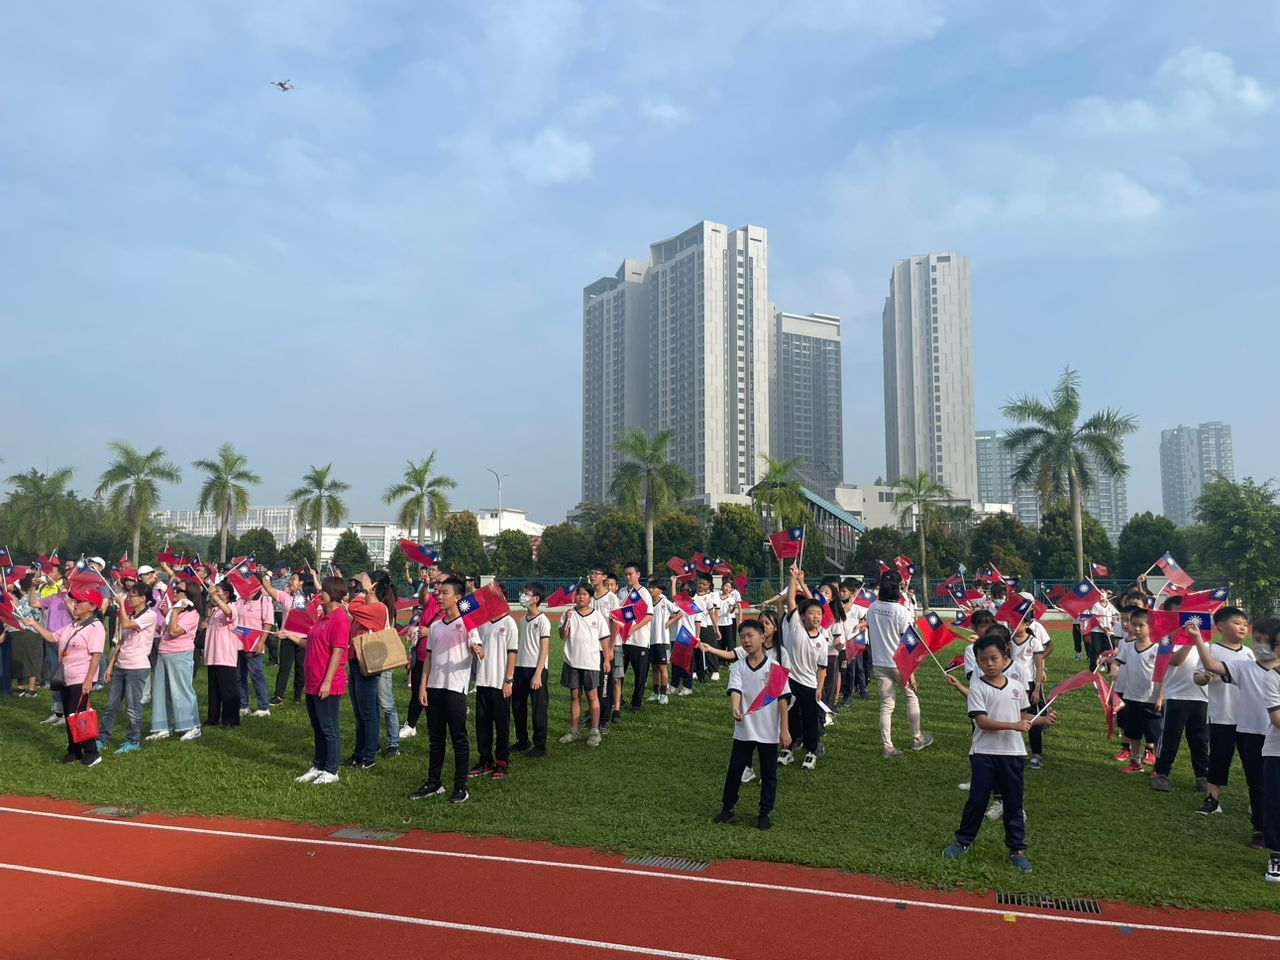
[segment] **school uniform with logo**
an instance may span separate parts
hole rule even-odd
[[[970,791],[955,838],[956,842],[966,847],[973,843],[982,824],[989,799],[993,792],[1002,798],[1004,811],[1005,843],[1011,852],[1021,851],[1025,846],[1025,825],[1023,813],[1023,771],[1026,746],[1019,730],[985,730],[975,723],[970,754]],[[998,722],[1015,723],[1021,721],[1028,704],[1025,682],[1019,670],[1012,666],[993,684],[981,676],[975,677],[970,687],[967,705],[969,716],[975,720],[983,716]]]
[[[753,754],[759,754],[761,791],[759,813],[766,817],[772,810],[776,801],[777,771],[780,743],[781,715],[785,702],[793,697],[788,683],[782,683],[772,698],[766,694],[772,672],[783,667],[767,655],[754,667],[749,663],[744,651],[739,648],[738,657],[729,667],[728,694],[740,694],[742,720],[735,720],[733,743],[722,796],[722,808],[731,811],[736,807],[743,773],[751,764]]]
[[[549,699],[546,662],[542,660],[542,646],[550,641],[550,622],[546,614],[540,613],[534,617],[526,617],[521,623],[512,696],[511,708],[518,748],[531,742],[534,749],[545,750],[548,728],[548,713]],[[529,708],[532,707],[532,741],[527,737]],[[536,676],[539,687],[533,687]]]

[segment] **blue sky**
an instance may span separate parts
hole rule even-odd
[[[1141,418],[1129,445],[1131,510],[1159,509],[1159,429],[1218,418],[1234,425],[1238,475],[1276,475],[1269,381],[1278,346],[1277,187],[1280,4],[823,0],[794,5],[742,0],[427,4],[344,0],[86,5],[74,12],[21,0],[8,5],[0,43],[0,308],[9,410],[3,472],[74,465],[79,490],[93,488],[111,437],[164,447],[183,465],[231,440],[265,478],[254,502],[279,502],[310,464],[333,462],[356,519],[387,516],[378,499],[408,457],[439,450],[438,467],[459,480],[455,503],[475,508],[496,500],[488,466],[507,474],[505,502],[552,523],[579,499],[581,287],[702,218],[769,228],[772,298],[786,310],[836,313],[845,319],[846,479],[868,482],[884,469],[879,316],[893,259],[936,249],[972,256],[978,426],[999,426],[998,406],[1012,393],[1045,391],[1065,364],[1082,370],[1087,409],[1112,404]],[[12,400],[62,394],[68,407],[24,424]],[[165,493],[166,506],[190,506],[198,483],[190,479]],[[285,95],[268,83],[283,77],[297,86]]]

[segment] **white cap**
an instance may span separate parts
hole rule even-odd
[[[138,575],[140,576],[156,572],[153,567],[148,565],[144,565],[139,567],[137,571]]]
[[[90,562],[98,565],[102,567],[106,567],[105,561],[100,557],[95,556],[89,558]]]

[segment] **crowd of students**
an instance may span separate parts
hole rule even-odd
[[[385,570],[349,578],[257,570],[261,591],[238,591],[226,577],[180,579],[147,566],[118,581],[114,598],[68,585],[57,566],[36,570],[8,588],[20,626],[5,633],[5,660],[20,697],[36,697],[40,685],[55,687],[51,724],[82,710],[96,688],[108,691],[98,739],[76,742],[69,724],[65,763],[99,764],[123,709],[126,723],[116,754],[135,753],[146,741],[199,739],[203,725],[238,726],[243,717],[269,718],[291,687],[294,701],[304,698],[315,741],[310,766],[296,780],[319,785],[338,783],[342,764],[361,771],[398,754],[402,740],[417,736],[424,714],[429,745],[426,779],[410,798],[466,802],[471,780],[507,777],[513,753],[534,760],[546,756],[552,724],[549,667],[553,632],[561,647],[567,726],[557,743],[598,748],[626,713],[660,705],[726,678],[734,731],[717,823],[733,822],[742,784],[760,779],[757,827],[770,828],[781,765],[814,769],[825,752],[824,736],[840,709],[877,687],[882,757],[903,758],[892,735],[900,695],[914,752],[934,741],[923,729],[915,676],[904,677],[894,657],[916,614],[896,571],[884,572],[873,592],[855,579],[831,577],[813,585],[793,566],[787,587],[750,617],[736,585],[701,574],[689,581],[644,574],[639,564],[628,563],[621,583],[603,566],[593,567],[563,610],[547,611],[547,590],[537,582],[523,585],[520,622],[508,613],[472,627],[463,613],[476,583],[422,566],[406,639],[409,667],[365,675],[352,643],[363,634],[393,626],[402,604]],[[1091,669],[1111,678],[1124,745],[1114,758],[1124,773],[1151,772],[1151,789],[1168,792],[1172,766],[1185,739],[1204,815],[1220,814],[1233,756],[1239,754],[1248,790],[1254,847],[1271,851],[1265,879],[1280,883],[1280,675],[1276,671],[1280,620],[1266,619],[1251,627],[1241,609],[1222,605],[1213,616],[1214,643],[1192,624],[1157,683],[1158,645],[1149,628],[1150,594],[1141,582],[1114,599],[1108,594],[1074,623],[1077,661],[1087,651]],[[1027,872],[1023,770],[1044,765],[1044,729],[1057,719],[1045,701],[1046,661],[1054,648],[1047,630],[1031,615],[1010,627],[994,620],[1007,588],[999,582],[964,614],[973,633],[963,655],[964,683],[948,671],[947,681],[965,697],[973,728],[967,801],[946,859],[966,854],[984,819],[1003,820],[1010,863]],[[355,728],[354,750],[343,761],[339,703],[349,692]],[[197,651],[207,670],[207,711],[202,725],[196,692]],[[305,632],[285,628],[290,611],[311,606],[316,616]],[[278,665],[273,696],[269,692],[263,663],[270,640]],[[409,713],[401,725],[393,685],[409,684]],[[453,749],[452,778],[445,788],[446,750]],[[149,702],[151,732],[143,738],[143,707]],[[1160,605],[1175,612],[1182,600],[1173,595]],[[469,717],[473,721],[477,756],[472,762]]]

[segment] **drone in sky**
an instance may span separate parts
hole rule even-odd
[[[294,89],[291,80],[287,79],[282,81],[270,81],[271,85],[277,86],[282,92],[287,92]]]

